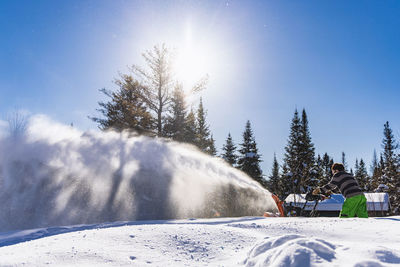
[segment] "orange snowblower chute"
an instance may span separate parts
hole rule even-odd
[[[279,199],[278,196],[274,195],[276,194],[271,194],[271,195],[275,202],[278,208],[280,215],[280,217],[284,217],[285,215],[284,216],[284,211],[283,204],[284,202]]]

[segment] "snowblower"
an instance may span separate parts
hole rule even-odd
[[[311,217],[317,217],[318,213],[316,210],[316,208],[319,202],[330,198],[332,192],[328,191],[327,194],[315,194],[317,195],[312,194],[312,191],[309,191],[306,195],[305,197],[306,201],[301,210],[300,215],[301,217],[304,213],[304,211],[306,206],[309,201],[315,201],[315,203],[309,215]]]
[[[284,217],[285,215],[284,209],[283,207],[284,201],[281,201],[277,195],[273,194],[271,194],[271,195],[277,206],[279,213],[265,212],[264,212],[263,216],[266,217]]]

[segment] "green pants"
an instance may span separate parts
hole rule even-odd
[[[350,218],[355,217],[364,218],[368,218],[368,215],[366,201],[366,197],[362,194],[345,199],[342,209],[340,213],[340,218]]]

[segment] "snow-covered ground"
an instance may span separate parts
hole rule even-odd
[[[367,219],[311,218],[282,218],[240,217],[231,218],[122,222],[103,224],[61,227],[0,233],[0,266],[74,266],[226,266],[393,266],[400,265],[400,217],[371,218]]]

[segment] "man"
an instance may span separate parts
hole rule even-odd
[[[338,188],[343,196],[346,197],[340,213],[340,218],[352,218],[350,217],[368,218],[368,215],[366,202],[366,198],[363,193],[354,177],[350,174],[344,171],[344,165],[340,163],[334,163],[331,168],[332,170],[333,176],[330,182],[324,186],[319,188],[314,189],[313,194],[316,195],[320,193],[325,194],[329,191]]]

